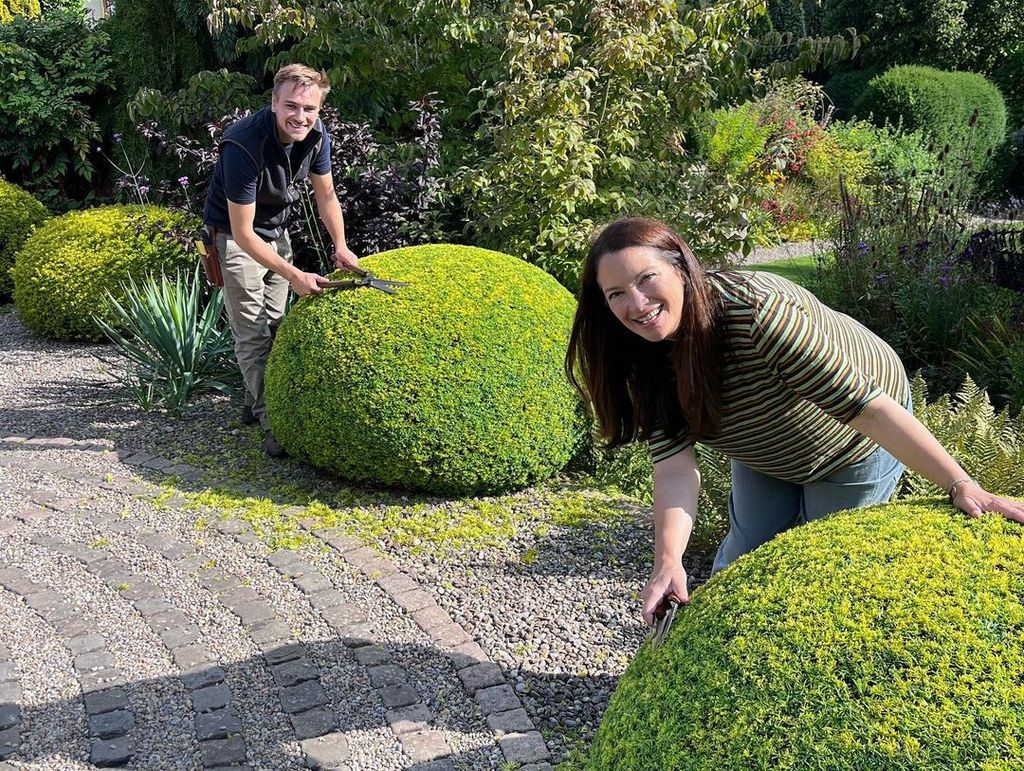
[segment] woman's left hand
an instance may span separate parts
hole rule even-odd
[[[994,495],[988,492],[975,482],[967,481],[957,486],[956,494],[952,501],[955,506],[970,516],[978,517],[987,512],[999,513],[1007,519],[1024,524],[1024,504],[1010,499]]]

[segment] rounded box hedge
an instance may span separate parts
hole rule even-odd
[[[575,305],[573,297],[550,275],[514,257],[474,247],[433,245],[394,250],[365,258],[360,264],[383,278],[408,282],[394,297],[375,289],[333,290],[299,301],[279,328],[266,370],[265,397],[272,432],[290,454],[345,478],[455,495],[503,492],[541,480],[560,470],[572,456],[583,430],[578,399],[565,378],[562,365]]]
[[[868,82],[857,105],[858,114],[871,113],[880,126],[887,122],[909,131],[918,130],[935,142],[939,149],[949,143],[957,161],[966,147],[975,174],[982,172],[990,156],[1005,139],[1007,123],[1005,102],[998,88],[984,76],[975,73],[942,71],[931,67],[905,65],[892,68]],[[971,125],[974,112],[978,113],[976,123]]]
[[[654,651],[645,643],[619,682],[587,758],[589,771],[712,771],[758,769],[1020,769],[1024,745],[1024,527],[992,515],[973,521],[946,505],[917,503],[861,509],[789,531],[735,562],[694,594],[688,607],[681,608],[664,646]]]
[[[117,326],[116,318],[111,312],[106,295],[107,290],[119,301],[122,297],[122,286],[130,277],[139,280],[151,273],[171,273],[192,266],[194,259],[188,256],[181,242],[170,235],[172,229],[186,232],[199,226],[188,215],[154,206],[114,205],[73,212],[49,221],[35,231],[18,254],[13,271],[15,304],[19,317],[30,330],[43,337],[62,340],[98,340],[104,338],[93,316]]]
[[[0,179],[0,302],[10,299],[13,291],[13,280],[10,275],[15,261],[15,257],[34,228],[49,218],[50,214],[44,205],[18,186]]]

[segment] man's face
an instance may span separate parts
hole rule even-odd
[[[271,108],[275,116],[278,139],[285,144],[301,141],[305,139],[317,119],[322,99],[320,89],[315,86],[305,86],[295,83],[284,83],[278,93],[272,97]]]

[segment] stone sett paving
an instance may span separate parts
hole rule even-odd
[[[181,500],[155,501],[161,490],[140,480],[135,468],[165,469],[174,464],[139,450],[123,457],[108,447],[66,437],[14,435],[0,428],[0,603],[6,622],[0,626],[0,768],[65,769],[108,767],[187,769],[259,768],[414,769],[421,771],[513,767],[528,771],[550,770],[548,747],[498,665],[417,582],[388,559],[356,540],[325,530],[309,531],[319,548],[271,551],[241,521],[225,520],[201,534]]]

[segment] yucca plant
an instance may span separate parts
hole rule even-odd
[[[122,380],[143,409],[162,407],[175,414],[179,413],[193,394],[212,389],[230,395],[237,392],[238,371],[234,358],[231,332],[222,324],[223,300],[221,290],[216,289],[203,305],[203,284],[197,268],[191,275],[149,276],[140,284],[131,278],[123,287],[124,300],[120,301],[107,292],[116,320],[113,325],[96,318],[98,325],[126,359]]]
[[[1015,497],[1024,497],[1024,476],[1019,472],[1024,465],[1024,421],[1020,414],[1012,416],[1007,408],[997,412],[992,405],[986,392],[968,376],[955,396],[943,395],[929,405],[925,382],[919,374],[913,379],[912,388],[915,414],[936,438],[977,482],[990,492]],[[930,496],[938,494],[935,486],[917,474],[907,471],[902,481],[899,497]]]

